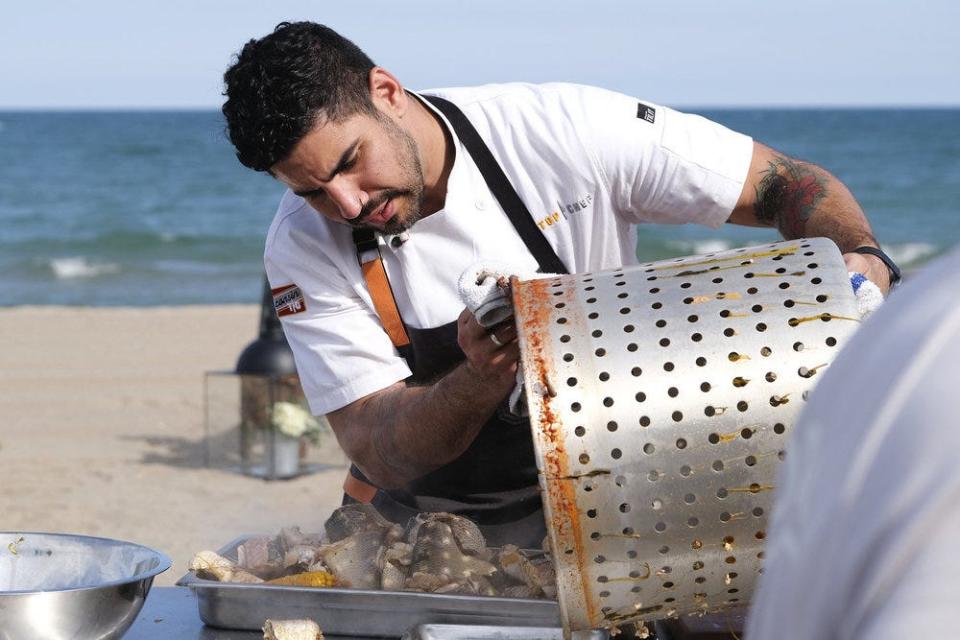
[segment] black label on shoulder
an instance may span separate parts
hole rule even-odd
[[[642,103],[638,103],[637,118],[642,119],[650,123],[654,123],[655,119],[655,109],[646,105]]]

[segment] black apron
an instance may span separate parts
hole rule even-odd
[[[465,516],[479,525],[490,546],[513,544],[526,548],[538,548],[546,534],[529,420],[510,415],[506,398],[468,448],[458,459],[413,481],[406,488],[395,490],[378,489],[371,503],[386,517],[401,524],[420,512],[447,512]],[[464,147],[477,165],[486,183],[544,273],[564,273],[568,271],[539,230],[529,212],[476,130],[459,108],[449,101],[433,96],[423,96],[446,116]],[[431,384],[461,363],[466,357],[457,344],[457,325],[455,321],[435,328],[421,329],[406,327],[411,344],[399,349],[412,371],[409,381],[414,384]],[[369,483],[355,465],[349,471],[359,479]],[[355,501],[348,496],[344,496],[344,504]]]

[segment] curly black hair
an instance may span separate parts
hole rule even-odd
[[[359,112],[374,112],[368,86],[369,71],[374,67],[373,61],[357,46],[328,27],[310,22],[282,22],[270,34],[258,40],[248,41],[224,75],[226,101],[222,107],[228,137],[236,149],[236,155],[242,164],[257,171],[265,171],[288,156],[298,141],[323,117],[335,122]]]

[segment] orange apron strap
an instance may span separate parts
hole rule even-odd
[[[395,347],[401,347],[409,345],[410,341],[402,321],[380,256],[376,257],[361,264],[362,271],[375,308],[383,326]]]
[[[357,478],[349,470],[343,484],[344,493],[360,503],[369,504],[373,499],[377,491],[376,487]]]

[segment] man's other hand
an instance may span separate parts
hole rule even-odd
[[[466,307],[458,318],[458,344],[465,354],[467,367],[485,384],[490,384],[502,388],[505,395],[510,390],[515,382],[520,353],[515,326],[512,318],[489,329],[480,326],[471,312]]]
[[[852,252],[843,254],[843,257],[848,271],[860,273],[876,285],[880,289],[884,296],[888,295],[890,284],[890,271],[884,262],[879,258],[872,255]]]

